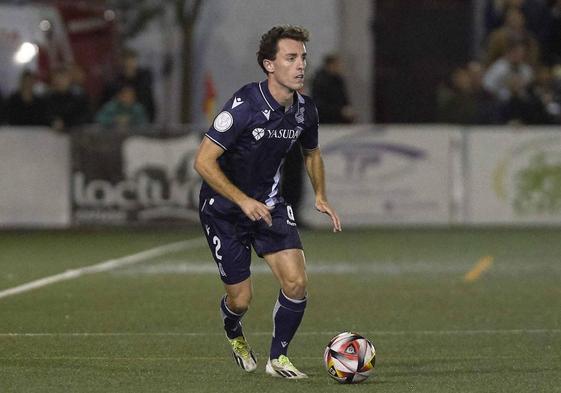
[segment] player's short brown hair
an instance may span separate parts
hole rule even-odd
[[[268,73],[262,62],[266,59],[269,60],[275,60],[278,49],[278,42],[282,39],[291,39],[305,43],[309,41],[309,31],[302,27],[291,25],[281,25],[271,28],[269,31],[262,35],[258,52],[257,53],[257,60],[259,65],[267,75]]]

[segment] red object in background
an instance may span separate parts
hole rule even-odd
[[[203,108],[208,124],[211,124],[213,120],[215,115],[216,99],[217,94],[214,82],[211,74],[208,72],[205,74],[204,87]]]
[[[75,63],[83,72],[85,90],[96,104],[102,93],[105,82],[113,76],[117,67],[119,40],[115,13],[107,8],[104,1],[57,0],[54,4],[58,9],[65,24]]]

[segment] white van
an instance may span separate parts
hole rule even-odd
[[[49,69],[60,64],[68,64],[73,62],[73,56],[70,44],[63,20],[57,8],[46,5],[12,5],[0,4],[0,88],[5,96],[17,88],[21,72],[25,69],[36,71],[40,77],[46,78]]]

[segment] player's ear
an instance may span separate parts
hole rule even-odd
[[[265,68],[268,72],[273,72],[274,70],[274,66],[272,61],[267,59],[264,59],[263,62],[263,64]]]

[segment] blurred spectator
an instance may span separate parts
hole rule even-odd
[[[148,117],[142,105],[137,101],[136,94],[134,87],[130,85],[123,85],[118,91],[113,99],[106,103],[102,107],[95,117],[95,121],[106,127],[113,127],[121,129],[125,129],[130,126],[140,126],[148,123]]]
[[[477,116],[477,98],[474,92],[470,76],[467,70],[463,67],[459,67],[454,70],[451,76],[449,83],[439,86],[437,93],[437,122],[460,124],[475,124]]]
[[[515,8],[521,11],[526,20],[526,27],[539,38],[541,38],[544,31],[543,19],[547,12],[547,8],[545,5],[545,0],[488,0],[485,10],[485,27],[487,33],[492,31],[502,26],[505,22],[507,10],[510,8]]]
[[[520,94],[521,90],[526,90],[534,77],[534,73],[531,66],[526,63],[526,46],[519,42],[515,42],[510,45],[505,55],[496,61],[489,67],[484,75],[483,84],[485,89],[501,102],[506,102],[512,97],[513,93]]]
[[[71,89],[74,93],[79,94],[86,94],[85,82],[86,80],[86,75],[82,67],[75,63],[69,66],[69,72],[71,81],[70,83]]]
[[[484,21],[487,34],[500,27],[504,24],[506,11],[509,8],[516,8],[521,9],[524,2],[524,0],[488,0],[485,8]]]
[[[476,111],[475,124],[495,124],[498,122],[497,109],[497,103],[493,95],[487,91],[485,89],[483,85],[484,69],[481,63],[477,61],[471,61],[465,66],[470,79],[472,93],[475,97],[476,101]]]
[[[36,74],[29,70],[24,70],[21,75],[18,90],[12,93],[8,99],[6,107],[7,113],[7,123],[13,125],[28,125],[32,126],[45,125],[49,125],[46,113],[45,100],[35,92],[35,87],[37,80]]]
[[[53,129],[60,131],[67,131],[69,128],[83,124],[88,122],[90,113],[88,99],[85,93],[78,91],[72,87],[72,80],[70,72],[68,68],[62,67],[53,71],[51,78],[51,83],[49,92],[46,98],[46,103],[49,123]]]
[[[317,107],[319,115],[319,120],[321,124],[338,123],[351,123],[356,119],[348,98],[345,82],[343,78],[342,62],[338,55],[332,54],[325,56],[322,67],[318,70],[313,80],[312,87],[312,96]]]
[[[561,0],[549,0],[549,7],[547,15],[545,19],[545,31],[543,43],[543,50],[544,54],[543,58],[544,62],[550,65],[561,63]]]
[[[486,73],[484,79],[484,86],[495,94],[499,102],[498,113],[500,124],[552,124],[558,122],[559,107],[554,100],[553,84],[550,69],[542,66],[536,76],[530,66],[524,62],[525,45],[518,43],[509,48],[506,56],[493,64]]]
[[[533,66],[537,65],[539,61],[540,51],[539,43],[531,32],[526,29],[525,24],[525,18],[521,11],[517,8],[511,7],[506,11],[505,18],[505,22],[503,26],[495,30],[489,35],[486,53],[486,65],[488,66],[492,64],[498,59],[504,56],[508,48],[512,42],[520,42],[527,46],[526,62]]]
[[[437,121],[446,123],[471,125],[480,124],[495,124],[499,122],[498,106],[496,101],[493,96],[483,88],[483,68],[479,62],[472,61],[463,67],[459,67],[454,70],[450,78],[450,81],[439,86],[437,90]]]
[[[506,100],[501,102],[499,109],[500,122],[503,124],[549,124],[547,115],[541,102],[531,89],[528,88],[520,75],[514,75],[509,81],[510,97]]]
[[[561,103],[561,63],[556,65],[555,65],[551,68],[553,89],[556,101]]]
[[[532,120],[532,124],[557,124],[561,123],[561,98],[555,88],[555,81],[552,68],[546,66],[541,66],[536,73],[535,83],[531,86],[530,91],[531,95],[536,99],[536,110],[537,114]]]
[[[148,116],[149,122],[154,122],[156,115],[156,110],[153,97],[152,76],[150,70],[140,67],[138,61],[138,56],[136,52],[130,49],[125,49],[121,59],[121,69],[115,80],[112,81],[105,86],[103,97],[104,102],[109,101],[124,84],[133,86],[138,101],[144,108]]]

